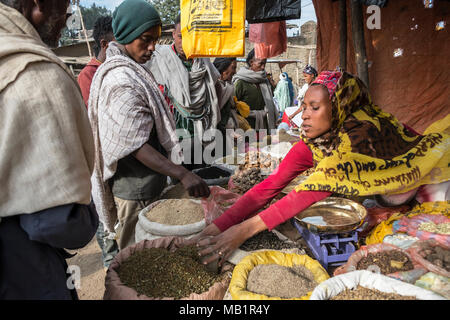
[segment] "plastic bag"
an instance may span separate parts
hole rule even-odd
[[[245,3],[242,1],[222,0],[212,1],[199,1],[181,0],[180,6],[181,12],[181,30],[183,41],[183,50],[187,58],[199,57],[222,56],[244,56],[245,32]]]
[[[371,208],[367,208],[367,214],[362,225],[362,230],[358,233],[359,237],[365,237],[375,226],[388,219],[396,213],[400,213],[400,214],[404,213],[410,209],[410,206],[402,205],[404,206],[388,207],[382,207],[376,206]]]
[[[405,296],[414,296],[418,299],[423,300],[444,300],[444,298],[434,293],[411,284],[396,280],[380,274],[377,274],[364,270],[355,271],[333,277],[319,284],[313,291],[309,300],[328,300],[347,289],[351,289],[355,288],[359,285],[363,287],[389,293],[393,293]]]
[[[364,242],[368,245],[382,243],[385,237],[385,236],[393,234],[393,224],[399,219],[403,217],[401,216],[404,216],[399,213],[394,213],[394,214],[387,219],[388,220],[383,221],[376,226],[366,238]]]
[[[416,286],[435,292],[439,294],[447,299],[450,299],[450,278],[437,274],[430,272],[424,275],[419,279],[415,283]]]
[[[277,56],[281,54],[287,50],[287,44],[286,21],[278,21],[276,22],[272,22],[256,24],[250,24],[249,29],[249,41],[254,43],[255,57],[259,59],[266,59],[272,57]]]
[[[279,251],[271,250],[267,250],[265,251],[255,252],[242,259],[234,268],[229,288],[229,292],[234,300],[283,300],[280,298],[272,297],[247,291],[247,282],[249,273],[256,265],[265,264],[277,264],[282,266],[291,267],[295,265],[302,265],[311,271],[314,275],[314,279],[317,283],[321,283],[330,277],[318,261],[311,258],[306,255],[302,255],[287,253],[283,253]],[[288,300],[308,300],[312,292],[312,291],[302,297],[294,298]]]
[[[277,1],[255,0],[246,0],[246,18],[249,23],[258,23],[265,22],[286,20],[295,19],[299,19],[301,15],[301,0],[281,0]]]
[[[438,243],[432,240],[427,240],[425,241],[419,241],[406,250],[411,255],[412,259],[416,261],[420,265],[427,269],[428,271],[450,278],[450,272],[446,271],[444,268],[440,267],[425,259],[426,255],[426,249],[433,248],[438,246],[442,248],[446,249]]]
[[[426,240],[430,239],[434,240],[440,244],[445,248],[450,249],[450,235],[436,233],[423,230],[419,230],[419,226],[423,223],[432,222],[436,224],[445,223],[450,223],[450,219],[443,215],[431,214],[421,214],[411,218],[405,217],[402,218],[393,225],[393,232],[404,232],[412,236],[414,236],[422,240]]]
[[[154,300],[156,299],[161,300],[163,299],[149,297],[144,295],[140,295],[133,289],[121,282],[118,271],[123,262],[137,251],[147,248],[166,248],[171,251],[174,251],[183,245],[184,239],[177,237],[166,237],[151,241],[145,240],[133,245],[127,247],[118,253],[108,268],[105,281],[105,287],[104,300]],[[216,282],[208,291],[201,294],[193,293],[187,297],[179,300],[222,300],[230,282],[229,277],[225,276],[220,282]],[[168,297],[163,300],[173,300],[173,298]]]
[[[232,192],[218,186],[210,186],[210,196],[206,199],[202,199],[201,202],[205,213],[205,217],[206,225],[208,225],[222,214],[236,202],[241,196],[241,195]]]

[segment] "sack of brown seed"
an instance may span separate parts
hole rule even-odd
[[[164,199],[156,201],[145,208],[139,213],[135,233],[135,241],[138,242],[144,240],[153,240],[161,237],[170,236],[191,237],[202,231],[206,225],[205,217],[203,208],[199,200],[185,199]]]
[[[313,291],[309,300],[417,300],[446,300],[443,297],[433,292],[408,283],[403,282],[383,275],[370,272],[366,270],[359,270],[335,276],[319,284]]]
[[[104,300],[172,300],[176,299],[183,300],[222,300],[228,287],[230,279],[229,271],[221,274],[212,274],[207,271],[205,266],[200,263],[196,252],[190,252],[190,247],[183,247],[184,239],[179,237],[165,237],[151,241],[145,240],[121,250],[116,256],[108,268],[105,281],[105,287]],[[178,255],[178,251],[184,252]]]

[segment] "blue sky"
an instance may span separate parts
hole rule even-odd
[[[302,9],[301,18],[297,20],[290,20],[287,22],[296,24],[300,26],[304,23],[310,20],[317,21],[313,5],[312,4],[312,0],[302,0],[301,3]],[[124,0],[80,0],[80,4],[86,7],[90,7],[94,3],[99,6],[103,6],[112,11]]]

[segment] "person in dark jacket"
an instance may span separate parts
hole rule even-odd
[[[94,166],[94,142],[86,109],[78,86],[69,69],[49,48],[57,46],[61,32],[69,15],[69,0],[0,0],[0,95],[1,104],[0,113],[0,179],[1,183],[0,202],[0,299],[29,300],[66,300],[77,299],[76,287],[81,276],[79,266],[68,266],[65,260],[70,256],[64,249],[78,249],[88,244],[98,228],[98,215],[91,205],[91,184],[90,179]]]

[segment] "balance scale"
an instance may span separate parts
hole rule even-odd
[[[358,203],[349,199],[333,197],[329,197],[321,201],[317,202],[291,219],[291,222],[306,242],[315,257],[325,269],[345,264],[349,258],[358,249],[358,232],[361,231],[361,225],[367,213],[366,209]]]
[[[358,229],[345,234],[321,234],[310,231],[306,228],[301,226],[298,222],[291,218],[291,221],[307,244],[311,250],[316,260],[318,260],[323,267],[328,270],[331,267],[339,266],[346,263],[352,253],[356,252],[358,240]]]

